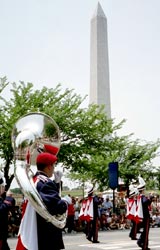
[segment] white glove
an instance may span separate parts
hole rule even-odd
[[[62,172],[57,170],[57,171],[54,172],[54,176],[55,180],[56,183],[60,183],[61,181],[61,177],[62,179],[63,173]]]

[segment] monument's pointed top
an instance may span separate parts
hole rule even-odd
[[[106,16],[99,2],[98,3],[96,9],[92,17],[93,18],[98,17],[102,17],[106,18]]]

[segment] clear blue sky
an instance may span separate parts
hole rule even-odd
[[[0,7],[1,12],[0,19],[0,77],[6,76],[10,82],[17,81],[32,82],[37,89],[43,86],[54,87],[60,82],[63,88],[73,88],[77,94],[84,96],[89,93],[90,51],[90,20],[94,12],[98,2],[97,0],[14,0],[0,0]],[[149,141],[154,141],[160,137],[160,113],[159,111],[160,103],[160,17],[159,13],[160,7],[160,0],[99,0],[100,3],[107,17],[108,23],[108,34],[110,73],[111,103],[112,116],[116,123],[124,118],[128,120],[123,128],[124,134],[134,133],[136,138]]]

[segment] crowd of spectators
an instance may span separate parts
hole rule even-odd
[[[130,229],[130,221],[126,217],[126,201],[125,197],[116,197],[115,202],[115,208],[113,212],[113,201],[108,196],[104,197],[100,194],[98,195],[102,202],[99,206],[99,230],[103,231],[119,229],[120,230]],[[81,208],[82,198],[80,197],[73,197],[69,194],[71,198],[71,203],[68,207],[68,214],[66,226],[63,231],[66,233],[71,233],[82,232],[85,227],[85,222],[79,219],[79,213]],[[8,231],[9,237],[17,236],[21,219],[21,206],[17,206],[16,203],[11,208],[9,212],[8,221]],[[158,195],[152,203],[151,208],[151,220],[150,227],[160,227],[160,199]],[[12,193],[8,193],[8,200],[14,195]]]
[[[126,205],[124,200],[120,199],[116,200],[115,212],[114,210],[113,212],[113,204],[112,200],[109,199],[109,197],[103,198],[101,195],[98,197],[101,201],[99,207],[99,230],[103,230],[104,231],[108,230],[121,229],[129,229],[130,227],[130,223],[126,218],[125,213],[126,215]],[[82,199],[78,197],[72,197],[71,196],[72,202],[68,207],[68,216],[66,226],[64,230],[65,232],[69,233],[73,233],[83,231],[85,227],[85,221],[81,221],[79,218],[79,215],[81,207]]]
[[[130,229],[131,225],[131,221],[126,218],[126,198],[124,197],[116,197],[115,202],[115,206],[113,210],[113,200],[112,200],[107,196],[103,198],[102,195],[99,195],[99,199],[102,201],[100,206],[99,207],[99,230],[103,231],[119,229],[120,230]],[[79,214],[81,206],[82,199],[77,197],[71,197],[72,199],[72,204],[70,205],[72,208],[72,223],[66,224],[65,232],[72,233],[83,231],[85,222],[80,220],[79,218]],[[150,209],[151,219],[150,226],[153,227],[160,227],[160,200],[159,196],[155,197],[154,201],[153,201]],[[70,219],[66,220],[70,222]],[[69,216],[70,218],[70,214],[69,212]]]

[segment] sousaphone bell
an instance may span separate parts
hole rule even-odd
[[[16,123],[12,131],[12,144],[14,151],[14,174],[17,181],[24,195],[29,201],[32,205],[36,211],[38,213],[49,222],[50,222],[55,226],[59,228],[64,228],[66,221],[67,214],[65,213],[62,215],[51,215],[48,211],[39,194],[33,182],[33,175],[34,175],[32,167],[36,165],[36,158],[39,153],[47,151],[47,148],[52,149],[52,147],[57,149],[55,154],[57,154],[60,148],[60,132],[57,124],[52,118],[45,114],[37,112],[33,113],[29,113],[20,118]]]

